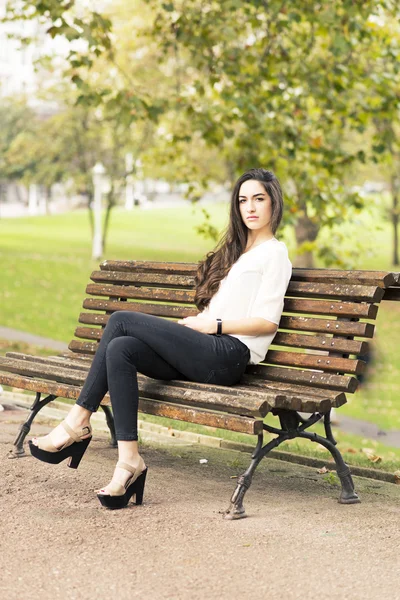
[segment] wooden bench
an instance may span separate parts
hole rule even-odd
[[[239,478],[225,518],[239,518],[244,516],[243,499],[258,464],[268,452],[286,440],[298,437],[319,443],[332,453],[342,488],[338,502],[350,504],[359,502],[349,470],[336,446],[330,424],[330,410],[346,403],[346,393],[354,393],[366,362],[360,359],[368,354],[368,340],[374,335],[374,323],[382,300],[400,300],[399,273],[368,271],[346,271],[323,269],[294,269],[285,300],[284,312],[274,343],[262,364],[248,366],[240,384],[230,387],[176,380],[170,381],[155,380],[139,374],[140,412],[259,436],[249,468]],[[60,356],[44,358],[11,352],[0,358],[0,383],[36,392],[36,398],[27,421],[22,425],[15,443],[14,457],[24,454],[23,441],[38,410],[58,397],[77,399],[109,314],[121,310],[135,311],[172,319],[194,315],[198,312],[193,303],[196,264],[137,261],[105,261],[91,276],[78,326],[68,352]],[[115,437],[109,396],[102,402],[115,446]],[[307,430],[321,419],[324,424],[326,438]],[[280,426],[273,427],[263,422],[268,412],[278,417]],[[263,446],[264,431],[277,436]]]

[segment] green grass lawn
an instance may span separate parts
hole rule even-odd
[[[1,271],[0,302],[0,325],[68,342],[73,336],[90,272],[98,266],[91,258],[90,228],[87,213],[79,211],[62,215],[0,220],[0,249]],[[204,220],[200,208],[188,205],[177,208],[136,209],[130,213],[117,208],[112,215],[106,258],[179,261],[197,262],[214,244],[198,235],[193,229]],[[387,303],[377,320],[377,340],[374,344],[376,359],[370,371],[367,384],[340,410],[350,416],[374,422],[384,429],[400,429],[400,304]],[[379,219],[376,211],[362,216],[357,225],[347,229],[347,248],[350,253],[354,243],[363,245],[364,250],[357,263],[358,268],[392,270],[390,245],[391,233],[388,223]],[[209,207],[214,225],[221,231],[227,219],[227,205],[218,204]],[[292,259],[293,255],[292,238],[289,231],[287,238]],[[380,229],[374,228],[378,222]]]

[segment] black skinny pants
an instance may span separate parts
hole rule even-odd
[[[239,381],[250,358],[250,349],[238,339],[227,334],[220,336],[202,333],[181,324],[159,317],[136,312],[120,311],[112,314],[105,328],[86,380],[81,391],[77,404],[93,412],[97,410],[105,394],[109,390],[114,415],[117,440],[124,441],[137,440],[138,385],[137,372],[156,379],[165,380],[177,379],[224,385],[233,385]]]

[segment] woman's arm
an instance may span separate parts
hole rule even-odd
[[[222,325],[222,334],[239,334],[253,336],[262,335],[266,335],[275,333],[278,327],[275,323],[270,322],[263,318],[259,317],[252,317],[233,320],[223,320]],[[208,318],[186,317],[186,318],[179,320],[178,323],[204,333],[213,334],[217,333],[217,323],[216,319]]]

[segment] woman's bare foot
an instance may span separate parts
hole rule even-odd
[[[65,420],[68,425],[75,431],[79,431],[85,427],[90,427],[90,419],[92,412],[78,405],[73,405]],[[46,436],[39,439],[45,439],[50,441],[53,446],[60,448],[70,440],[70,436],[62,425],[58,425]],[[34,437],[32,441],[34,445],[38,446],[38,438]],[[87,437],[91,434],[88,431],[88,436],[83,436],[83,438]]]
[[[138,451],[138,445],[137,441],[118,441],[119,462],[126,463],[135,469],[139,469],[139,475],[146,467],[144,461]],[[118,466],[116,465],[112,479],[107,486],[97,491],[97,493],[104,494],[112,494],[113,490],[122,485],[124,488],[128,480],[132,478],[132,472]]]
[[[128,480],[132,478],[132,472],[117,466],[114,471],[113,477],[109,484],[105,487],[97,491],[97,493],[104,494],[112,494],[116,487],[123,486],[124,488]],[[146,466],[142,458],[139,455],[137,461],[127,463],[136,469],[140,469],[140,474],[146,467]]]

